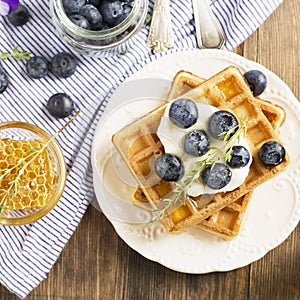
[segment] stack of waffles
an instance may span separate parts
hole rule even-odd
[[[272,167],[262,164],[258,156],[258,151],[264,143],[271,140],[281,143],[278,137],[279,130],[285,119],[285,111],[280,107],[270,102],[255,98],[243,76],[237,68],[229,67],[205,81],[196,75],[186,71],[180,71],[175,77],[168,98],[170,100],[180,97],[190,99],[196,102],[209,104],[223,110],[230,110],[238,119],[247,118],[247,130],[246,137],[250,146],[252,158],[249,174],[243,184],[234,190],[229,192],[216,193],[212,196],[202,195],[198,197],[192,197],[187,195],[170,208],[160,221],[170,233],[181,233],[192,227],[196,227],[227,239],[232,239],[238,234],[245,219],[246,211],[254,188],[275,176],[286,168],[289,163],[288,153],[281,164]],[[153,169],[154,161],[159,155],[164,153],[164,148],[156,133],[162,116],[167,106],[167,102],[115,133],[112,139],[114,144],[138,183],[139,187],[133,195],[133,204],[154,210],[161,209],[165,203],[163,199],[171,197],[176,187],[175,183],[162,180],[158,178]]]

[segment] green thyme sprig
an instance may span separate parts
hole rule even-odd
[[[0,183],[2,183],[2,180],[6,178],[9,174],[10,175],[13,170],[20,166],[22,167],[18,172],[17,176],[7,184],[10,186],[8,190],[1,189],[0,191],[0,195],[4,195],[2,199],[1,200],[0,205],[4,207],[9,202],[12,197],[17,195],[21,180],[25,170],[28,166],[45,148],[50,142],[45,144],[44,144],[42,148],[38,151],[34,148],[32,148],[28,151],[29,153],[23,158],[18,160],[18,161],[13,167],[5,169],[3,173],[0,177]],[[26,164],[25,160],[27,160]],[[35,155],[32,154],[35,153]],[[2,208],[0,211],[1,212]]]
[[[25,164],[25,160],[29,158],[30,158],[31,154],[35,152],[37,150],[34,148],[32,148],[28,150],[25,157],[18,160],[17,164],[10,168],[7,168],[2,171],[4,173],[0,175],[0,183],[2,183],[2,180],[8,176],[11,172],[19,166],[22,166],[24,169]],[[23,175],[24,171],[24,170],[20,169],[18,174]],[[1,192],[3,190],[0,190],[0,194]]]
[[[180,198],[182,194],[183,193],[179,193],[173,198],[175,199],[169,199],[167,198],[162,200],[163,203],[166,204],[164,208],[160,209],[158,209],[154,210],[155,215],[150,221],[150,223],[154,223],[163,219],[168,209],[175,205]]]
[[[152,19],[152,15],[148,15],[145,20],[145,26],[147,26],[151,24]]]
[[[17,195],[21,180],[21,175],[18,175],[15,179],[10,182],[9,183],[10,186],[8,190],[1,189],[0,191],[0,195],[4,195],[4,196],[1,201],[0,208],[0,213],[7,204],[11,199],[11,198],[16,196]]]
[[[73,122],[80,112],[80,110],[65,124],[49,139],[44,143],[40,149],[31,148],[25,157],[18,160],[16,164],[12,167],[3,170],[0,176],[0,185],[7,176],[11,174],[13,170],[21,166],[21,167],[16,176],[8,183],[9,187],[7,190],[3,189],[0,190],[0,195],[3,196],[0,203],[0,213],[4,207],[8,204],[12,197],[17,195],[23,174],[26,169],[44,150],[71,122]]]
[[[0,59],[4,60],[10,57],[13,57],[18,60],[28,60],[30,57],[31,53],[27,51],[20,51],[18,50],[18,46],[16,46],[12,51],[11,53],[5,52],[0,53]]]
[[[151,219],[151,223],[162,220],[165,216],[167,212],[171,207],[175,205],[182,196],[186,199],[188,188],[195,182],[199,180],[199,175],[204,167],[208,166],[212,169],[217,162],[221,160],[230,161],[232,157],[233,146],[240,142],[241,138],[246,135],[246,120],[242,118],[241,124],[236,126],[225,132],[220,135],[226,144],[225,150],[220,149],[216,147],[209,147],[209,151],[195,162],[195,166],[191,172],[186,177],[184,181],[180,183],[176,183],[176,187],[173,191],[174,195],[173,199],[166,198],[161,201],[166,204],[162,209],[154,209],[155,216]]]
[[[128,49],[124,49],[121,53],[121,55],[125,55],[130,52],[129,51]]]
[[[233,149],[234,145],[235,145],[240,142],[241,138],[246,136],[247,127],[246,126],[246,120],[244,119],[242,119],[241,124],[236,126],[232,128],[228,131],[220,134],[220,138],[221,136],[224,141],[226,144],[227,142],[225,149],[226,149],[225,154],[225,161],[231,161]]]
[[[162,220],[166,214],[166,213],[170,208],[176,204],[181,197],[186,198],[187,196],[187,191],[190,186],[199,178],[198,174],[201,169],[206,165],[208,158],[202,158],[202,159],[196,162],[195,165],[196,167],[188,174],[183,182],[179,183],[175,183],[176,187],[173,191],[174,196],[173,199],[166,198],[161,201],[166,204],[162,209],[158,209],[154,210],[155,216],[151,219],[151,223]]]

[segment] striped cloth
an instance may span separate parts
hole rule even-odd
[[[64,124],[65,120],[56,120],[46,112],[46,100],[55,93],[64,92],[72,96],[82,113],[57,139],[64,152],[68,170],[67,184],[63,196],[55,208],[45,217],[33,224],[18,227],[8,226],[0,226],[0,282],[22,299],[45,278],[80,221],[93,197],[92,171],[90,161],[90,155],[93,133],[111,94],[118,85],[148,62],[168,53],[185,49],[196,48],[195,31],[191,0],[171,0],[171,10],[175,41],[174,49],[154,56],[145,44],[149,27],[144,27],[138,34],[137,41],[127,54],[108,58],[96,59],[80,56],[60,40],[50,20],[48,1],[20,0],[30,9],[31,19],[25,26],[17,27],[10,25],[5,17],[0,18],[0,52],[11,51],[17,44],[20,50],[27,50],[34,54],[43,56],[50,60],[53,55],[61,51],[68,51],[78,58],[78,68],[74,75],[66,79],[59,79],[50,74],[45,78],[38,80],[30,79],[24,71],[25,62],[11,59],[2,62],[2,66],[9,76],[10,84],[8,88],[0,97],[0,122],[18,120],[36,124],[51,133],[55,132]],[[231,50],[247,38],[274,10],[282,0],[211,0],[211,6],[226,36],[225,49]],[[149,13],[151,13],[153,6],[153,0],[149,3]]]

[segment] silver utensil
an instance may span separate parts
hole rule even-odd
[[[216,19],[211,10],[208,0],[193,0],[193,6],[195,22],[196,30],[196,35],[198,47],[202,49],[209,48],[221,49],[225,42],[225,38],[221,29]]]
[[[169,48],[173,47],[174,43],[174,37],[172,27],[170,9],[170,4],[169,0],[155,0],[152,17],[147,43],[150,48],[153,48],[154,52],[157,53]]]

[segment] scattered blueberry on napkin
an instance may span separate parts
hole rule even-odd
[[[94,196],[90,155],[93,133],[110,96],[118,85],[148,62],[172,52],[187,49],[196,48],[195,29],[191,1],[170,0],[173,28],[175,35],[175,44],[174,49],[154,56],[146,44],[149,27],[144,26],[138,34],[137,41],[127,54],[106,58],[91,58],[78,55],[58,37],[50,18],[48,1],[20,0],[30,11],[30,19],[25,25],[17,27],[8,22],[7,17],[0,15],[0,52],[8,52],[18,45],[20,50],[29,51],[33,54],[43,56],[49,60],[58,52],[65,51],[73,54],[78,60],[77,70],[71,77],[64,79],[58,78],[50,73],[42,79],[32,79],[25,73],[25,62],[9,59],[0,63],[11,80],[5,92],[0,95],[0,122],[11,121],[23,121],[36,124],[53,135],[65,122],[65,120],[52,118],[46,110],[46,101],[55,93],[64,92],[70,95],[82,112],[79,116],[57,139],[64,152],[68,170],[68,176],[65,191],[57,206],[45,217],[33,224],[18,227],[8,226],[0,226],[0,282],[19,297],[24,298],[46,277],[67,242],[73,233]],[[213,0],[210,1],[213,12],[219,21],[226,38],[225,50],[231,50],[241,43],[261,25],[283,0]],[[0,0],[0,14],[7,11],[7,3],[16,1]],[[154,0],[150,0],[149,13],[151,13]]]

